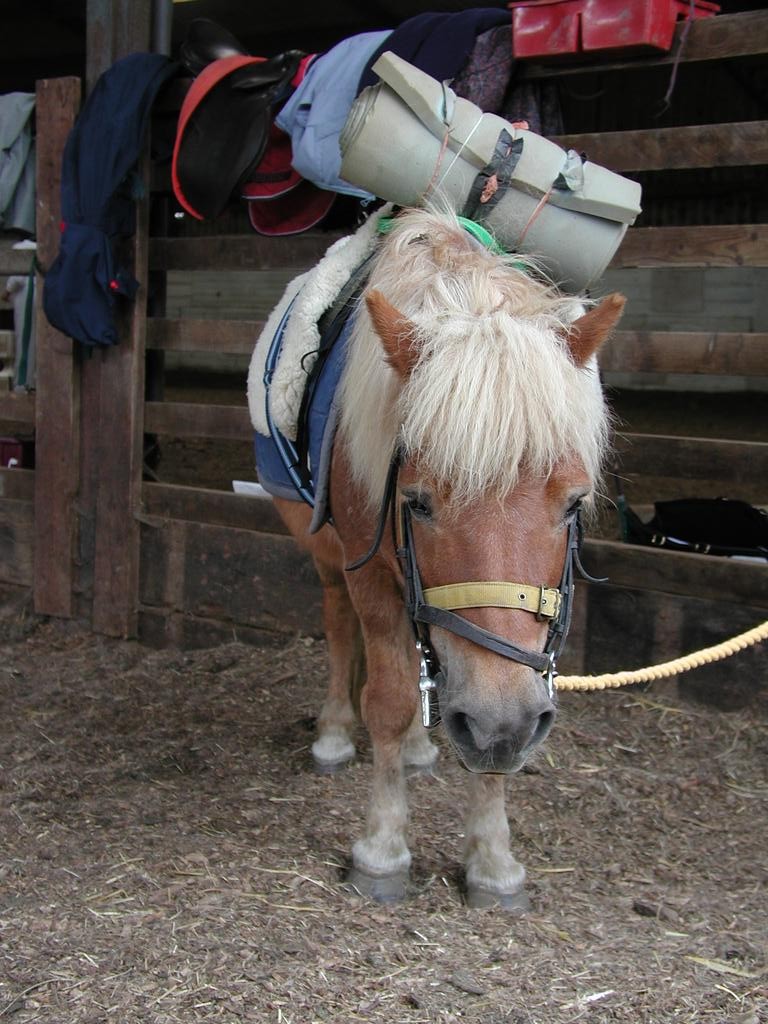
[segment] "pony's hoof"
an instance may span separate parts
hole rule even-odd
[[[336,736],[332,735],[319,738],[312,745],[311,752],[316,773],[323,775],[335,774],[343,770],[355,759],[356,753],[354,745],[346,739],[343,740]]]
[[[353,763],[354,759],[354,755],[340,760],[332,761],[323,760],[313,755],[313,764],[315,773],[321,775],[334,775],[343,771]]]
[[[391,875],[381,876],[374,876],[362,871],[353,865],[348,871],[344,884],[345,888],[380,903],[387,904],[400,902],[406,898],[409,879],[408,871],[397,872]]]
[[[494,907],[504,910],[514,916],[522,916],[531,910],[530,899],[523,888],[511,893],[498,892],[478,886],[468,886],[466,891],[465,900],[466,904],[469,908],[476,909]]]

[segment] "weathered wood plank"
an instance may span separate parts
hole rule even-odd
[[[552,139],[566,149],[572,149],[586,154],[588,159],[618,172],[759,165],[768,163],[768,121],[750,121],[725,124],[688,126],[659,129],[565,135]]]
[[[224,526],[260,532],[286,535],[288,531],[276,511],[271,499],[200,488],[144,482],[143,491],[143,509],[146,514],[165,519],[180,519],[213,525]]]
[[[601,350],[600,365],[603,371],[728,375],[741,376],[768,376],[768,333],[753,333],[721,332],[717,333],[687,332],[617,331]]]
[[[611,265],[617,267],[672,265],[713,266],[768,266],[768,225],[715,225],[709,226],[630,228]],[[284,239],[253,236],[220,236],[212,238],[153,239],[150,244],[150,259],[153,269],[176,270],[214,269],[219,270],[258,270],[296,267],[297,272],[316,263],[337,235],[306,235]]]
[[[29,587],[33,584],[33,507],[31,501],[0,499],[0,581],[4,584],[11,584]]]
[[[116,60],[133,52],[142,52],[150,49],[152,18],[152,0],[87,0],[86,78],[89,93],[100,75]]]
[[[34,497],[35,485],[35,470],[16,468],[0,468],[0,498],[27,501],[32,501]]]
[[[713,225],[704,226],[630,228],[612,263],[613,267],[632,267],[665,265],[716,266],[768,266],[768,225]],[[308,235],[285,239],[273,239],[245,236],[220,236],[215,238],[153,239],[150,243],[150,260],[154,269],[175,270],[211,269],[222,270],[255,270],[309,267],[316,262],[336,236]]]
[[[144,332],[146,297],[143,287],[136,297],[133,324],[126,312],[118,323],[120,344],[108,351],[94,353],[92,358],[81,360],[81,483],[78,501],[80,519],[77,584],[79,605],[88,607],[94,628],[115,635],[135,635],[137,617],[138,533],[131,506],[140,481],[141,447],[140,423],[143,410]],[[152,19],[152,0],[87,0],[86,75],[89,91],[101,73],[124,55],[149,50]],[[138,204],[137,236],[134,258],[146,265],[146,200]],[[140,282],[147,282],[146,266],[136,268],[134,275]],[[148,181],[149,161],[142,168],[143,179]]]
[[[630,228],[611,264],[615,268],[670,266],[710,266],[715,267],[750,266],[768,266],[768,225],[736,225]]]
[[[321,599],[320,586],[310,557],[299,549],[291,538],[184,521],[159,519],[154,523],[147,519],[142,528],[142,556],[141,599],[143,607],[166,610],[256,628],[280,631],[298,630],[316,633],[321,619]]]
[[[34,606],[37,613],[65,617],[73,615],[74,558],[77,534],[75,503],[79,482],[79,433],[80,399],[79,378],[72,341],[49,323],[42,309],[43,277],[38,273],[36,285],[36,370],[34,536],[35,557]],[[60,201],[62,152],[80,106],[81,83],[77,77],[38,81],[36,92],[37,144],[37,208],[36,212],[38,257],[43,268],[49,267],[58,253],[60,241],[61,205]]]
[[[233,440],[252,440],[253,430],[247,408],[243,407],[186,403],[164,402],[146,402],[145,407],[145,428],[148,432],[175,437],[219,438]]]
[[[583,655],[585,673],[596,674],[653,665],[711,646],[747,630],[765,619],[765,609],[744,604],[607,585],[588,587],[587,617]],[[760,689],[765,689],[764,645],[757,645],[736,655],[677,677],[677,688],[688,697],[730,709],[743,706],[756,698]],[[665,692],[674,692],[675,680],[669,679],[657,685]]]
[[[0,391],[0,421],[18,422],[32,425],[35,421],[35,393],[20,393]]]
[[[13,245],[18,239],[10,237],[1,237],[0,242],[0,277],[15,275],[25,275],[29,273],[30,263],[30,250],[19,250],[13,249]]]
[[[141,605],[139,612],[139,640],[150,647],[171,647],[184,650],[215,647],[235,641],[260,647],[268,646],[285,642],[285,630],[262,627],[255,627],[237,622],[195,616],[188,613],[167,611]],[[309,622],[301,631],[317,636],[322,634],[321,622],[313,623]]]
[[[228,354],[250,354],[264,326],[264,320],[232,320],[149,318],[147,327],[147,348],[167,351],[212,352]]]
[[[598,54],[591,60],[582,53],[578,57],[580,63],[569,65],[559,62],[548,65],[529,63],[519,72],[527,79],[550,78],[588,73],[621,71],[632,68],[672,64],[677,61],[688,63],[758,55],[768,52],[768,12],[761,10],[694,20],[689,28],[684,46],[680,45],[685,22],[678,23],[672,48],[668,54],[639,56],[624,60],[606,61],[604,55]]]
[[[687,480],[717,480],[723,483],[739,483],[747,473],[755,480],[768,480],[768,443],[659,435],[626,433],[616,435],[615,442],[622,477],[635,475],[667,476]]]
[[[607,577],[611,585],[682,595],[691,595],[716,601],[747,604],[758,608],[768,608],[768,564],[747,562],[722,557],[674,552],[604,540],[588,539],[584,545],[584,562],[591,574],[600,577]]]
[[[92,623],[95,630],[113,636],[136,637],[138,627],[140,540],[139,524],[134,514],[140,506],[143,459],[146,312],[147,300],[146,286],[141,284],[132,304],[121,312],[118,322],[121,343],[103,353],[100,394],[95,537]],[[148,200],[137,202],[137,221],[133,249],[133,274],[139,282],[147,282]],[[149,161],[147,156],[143,161],[144,172],[148,171]]]
[[[310,233],[273,239],[254,234],[190,238],[154,238],[150,244],[150,267],[156,270],[262,270],[284,268],[295,268],[296,272],[314,265],[334,241],[341,237],[340,232]]]

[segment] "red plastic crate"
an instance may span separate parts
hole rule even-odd
[[[720,5],[703,0],[653,0],[516,0],[508,5],[512,12],[513,53],[516,58],[544,57],[583,52],[593,53],[628,48],[650,49],[667,51],[671,48],[676,22],[680,19],[710,17],[718,13]]]

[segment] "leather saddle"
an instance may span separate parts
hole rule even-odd
[[[264,156],[275,109],[291,94],[293,79],[305,54],[292,50],[267,59],[250,55],[230,32],[208,19],[194,19],[180,50],[181,62],[196,76],[182,105],[174,151],[172,172],[174,191],[182,206],[199,219],[213,218],[221,213],[230,199],[249,178]]]
[[[250,56],[247,50],[232,33],[222,26],[206,18],[192,19],[180,48],[179,61],[195,77],[209,64],[216,60],[233,56]]]

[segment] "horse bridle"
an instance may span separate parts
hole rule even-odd
[[[412,515],[407,501],[401,502],[398,516],[395,499],[399,469],[403,461],[403,453],[398,445],[390,464],[373,543],[364,555],[346,567],[348,572],[359,569],[374,557],[381,545],[387,521],[391,520],[394,546],[405,582],[405,604],[413,627],[420,664],[419,685],[423,725],[429,727],[438,724],[437,684],[441,674],[439,663],[429,637],[429,625],[436,625],[506,658],[531,667],[543,676],[550,700],[553,696],[557,659],[564,645],[571,619],[574,591],[574,567],[590,582],[600,582],[585,571],[579,557],[582,529],[578,510],[574,510],[567,521],[567,543],[561,579],[557,588],[510,582],[468,582],[424,589],[418,568],[412,525]],[[526,610],[550,622],[543,651],[536,651],[522,647],[455,614],[455,609],[488,606]]]

